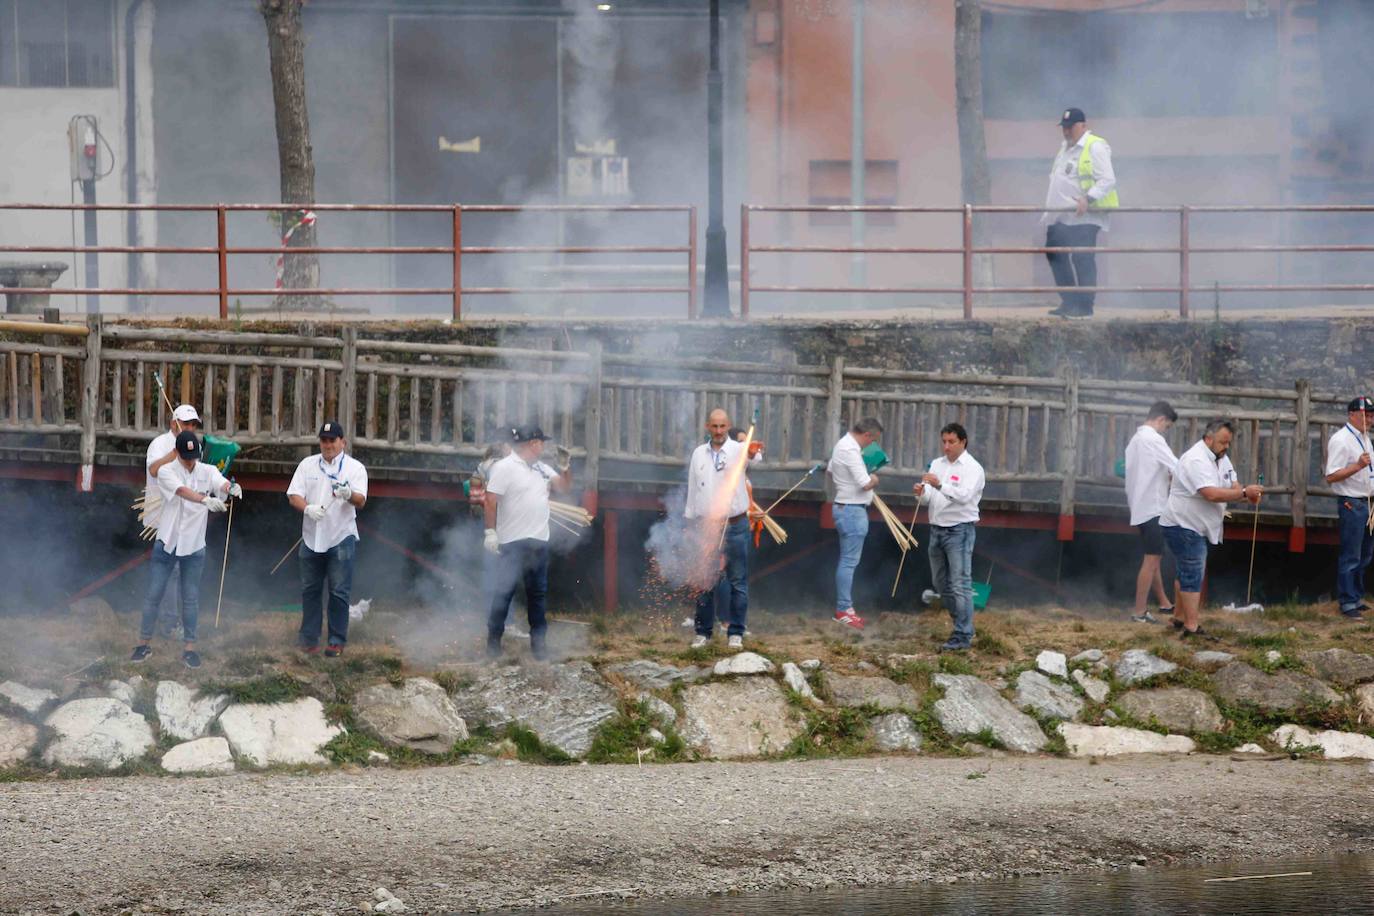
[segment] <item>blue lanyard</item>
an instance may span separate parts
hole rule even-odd
[[[322,456],[318,457],[320,468],[323,473],[333,481],[338,482],[339,476],[342,472],[347,454],[341,453],[339,457],[339,465],[338,474],[331,472],[328,465],[326,465]]]
[[[1356,430],[1347,423],[1345,428],[1356,440],[1361,449],[1362,453],[1368,452],[1365,442],[1360,436]],[[1374,479],[1374,463],[1369,468],[1369,476]]]

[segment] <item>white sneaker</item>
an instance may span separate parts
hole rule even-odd
[[[743,637],[738,635],[728,637],[727,646],[729,650],[739,650],[743,649]]]
[[[694,649],[702,648],[708,645],[710,641],[709,637],[702,635],[696,635],[691,644],[691,648]]]

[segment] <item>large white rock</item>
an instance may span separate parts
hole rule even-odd
[[[684,714],[680,722],[680,733],[686,742],[705,756],[717,758],[740,758],[780,752],[802,732],[780,686],[774,680],[763,678],[743,678],[737,680],[688,687],[681,696]]]
[[[113,679],[106,682],[105,688],[108,695],[123,702],[132,707],[137,699],[137,695],[143,684],[143,678],[138,675],[134,675],[127,682]]]
[[[516,722],[534,732],[544,744],[552,746],[570,756],[580,757],[586,754],[602,724],[618,715],[618,697],[603,677],[586,660],[560,664],[504,667],[490,672],[456,693],[453,698],[458,712],[466,722],[498,726]]]
[[[745,651],[719,660],[715,665],[713,671],[714,675],[748,675],[772,673],[775,669],[774,664],[768,659],[756,653]]]
[[[1104,655],[1101,649],[1091,648],[1078,653],[1069,660],[1073,663],[1093,663],[1103,661]]]
[[[1374,737],[1361,734],[1331,730],[1314,731],[1295,724],[1284,724],[1271,733],[1270,739],[1281,748],[1293,746],[1319,746],[1327,759],[1344,759],[1353,758],[1374,760]]]
[[[782,664],[782,675],[786,685],[806,700],[814,704],[820,703],[801,669],[794,663],[789,661]]]
[[[1119,702],[1123,711],[1142,723],[1149,723],[1151,719],[1172,732],[1199,733],[1221,731],[1225,723],[1217,706],[1211,697],[1201,691],[1189,688],[1175,687],[1139,690],[1127,693]]]
[[[1158,657],[1145,649],[1130,649],[1123,653],[1114,669],[1116,679],[1126,685],[1131,685],[1155,676],[1175,671],[1178,665]]]
[[[1008,749],[1029,753],[1039,751],[1047,740],[1034,719],[1019,710],[987,684],[972,675],[953,675],[941,673],[934,676],[935,685],[945,690],[945,696],[934,703],[933,710],[943,729],[953,737],[976,735],[987,730]]]
[[[1176,735],[1162,735],[1149,731],[1115,726],[1093,726],[1066,722],[1059,724],[1057,731],[1064,738],[1070,757],[1092,757],[1150,753],[1190,753],[1196,750],[1196,744],[1188,737]]]
[[[905,713],[893,712],[873,718],[870,723],[875,748],[880,751],[888,752],[899,751],[918,751],[922,747],[923,737]]]
[[[155,744],[150,724],[126,704],[111,698],[88,698],[65,703],[48,716],[45,723],[57,733],[57,738],[45,749],[43,757],[46,763],[67,766],[87,766],[114,769],[144,754]]]
[[[196,739],[177,745],[165,753],[161,761],[162,768],[168,772],[177,773],[226,773],[233,772],[235,768],[228,741],[222,737],[215,736]]]
[[[447,753],[456,742],[468,738],[468,728],[444,688],[428,678],[408,678],[399,688],[388,683],[375,684],[359,692],[353,701],[353,708],[359,722],[389,745],[409,748],[431,754]]]
[[[162,732],[182,740],[192,740],[204,736],[216,718],[229,706],[230,697],[223,694],[205,697],[174,681],[159,681],[155,694],[155,706]]]
[[[1075,669],[1072,673],[1073,680],[1081,686],[1087,696],[1095,703],[1103,703],[1110,693],[1110,684],[1086,673],[1080,669]]]
[[[31,715],[37,715],[44,707],[58,699],[58,695],[52,691],[44,689],[32,688],[13,681],[6,681],[0,684],[0,694],[9,702]]]
[[[1354,692],[1354,699],[1360,710],[1363,722],[1374,723],[1374,683],[1358,687]]]
[[[29,756],[38,740],[38,730],[34,725],[20,720],[0,715],[0,766],[7,766],[25,759]]]
[[[322,764],[327,762],[319,750],[338,735],[343,733],[343,729],[326,721],[322,704],[316,697],[305,697],[289,703],[231,705],[220,715],[219,724],[234,753],[258,766],[277,764]]]
[[[1234,654],[1215,650],[1202,650],[1194,653],[1192,657],[1193,665],[1204,670],[1214,670],[1234,660]]]
[[[1066,720],[1074,720],[1083,709],[1084,702],[1069,686],[1051,680],[1039,671],[1028,671],[1020,672],[1013,701],[1017,707],[1023,710],[1032,710],[1043,716]]]
[[[1063,678],[1068,676],[1067,659],[1063,653],[1051,650],[1043,650],[1036,656],[1036,668],[1047,674]]]
[[[884,677],[860,676],[847,676],[835,674],[826,674],[825,681],[835,705],[846,707],[872,706],[880,709],[919,708],[921,696],[908,684],[901,684]]]

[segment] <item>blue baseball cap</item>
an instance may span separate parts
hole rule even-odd
[[[328,421],[323,424],[319,431],[318,438],[323,439],[329,439],[340,438],[344,436],[343,430],[339,423],[332,421]]]

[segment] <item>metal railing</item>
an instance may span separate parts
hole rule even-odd
[[[128,212],[214,216],[214,245],[120,245],[16,244],[0,245],[0,255],[66,252],[91,258],[100,255],[189,255],[215,258],[215,285],[186,287],[124,286],[2,287],[0,293],[86,296],[92,313],[101,311],[98,296],[155,297],[203,297],[216,299],[221,321],[230,318],[230,300],[235,297],[442,296],[451,299],[453,320],[462,320],[465,296],[670,294],[685,297],[687,318],[697,316],[697,214],[694,205],[413,205],[330,204],[296,205],[270,204],[44,204],[0,203],[0,211]],[[448,216],[447,245],[230,245],[228,216],[237,213],[279,214],[284,221],[308,211],[327,213]],[[305,255],[365,255],[446,257],[451,281],[448,285],[356,287],[244,286],[231,275],[231,256],[268,255],[288,258]],[[480,214],[536,214],[574,217],[611,213],[663,213],[684,216],[678,243],[606,244],[467,244],[464,240],[464,216]],[[658,254],[684,257],[683,282],[650,284],[464,285],[464,262],[475,256],[494,257],[532,254],[566,256]]]
[[[1177,217],[1175,244],[1085,248],[977,244],[974,219],[979,215],[1044,213],[1043,207],[974,205],[957,207],[872,206],[801,206],[745,204],[741,206],[740,240],[740,316],[749,317],[751,295],[759,293],[790,294],[940,294],[961,296],[964,319],[973,319],[975,297],[987,294],[1044,294],[1061,292],[1058,286],[1027,284],[979,286],[975,281],[975,265],[979,257],[1003,254],[1038,255],[1091,251],[1097,254],[1176,255],[1177,279],[1172,283],[1075,287],[1080,292],[1172,294],[1177,297],[1178,316],[1189,318],[1191,293],[1279,292],[1312,292],[1345,293],[1374,291],[1374,283],[1195,283],[1192,260],[1197,255],[1238,254],[1349,254],[1374,252],[1374,244],[1195,244],[1192,237],[1195,218],[1204,214],[1374,214],[1374,205],[1219,205],[1142,207],[1123,207],[1110,211],[1114,214],[1159,214]],[[868,215],[944,215],[961,217],[962,228],[959,245],[796,244],[757,244],[751,236],[751,213],[830,214],[864,220]],[[883,286],[830,283],[784,284],[755,283],[752,276],[753,256],[757,254],[818,254],[940,256],[961,258],[962,280],[958,285]]]

